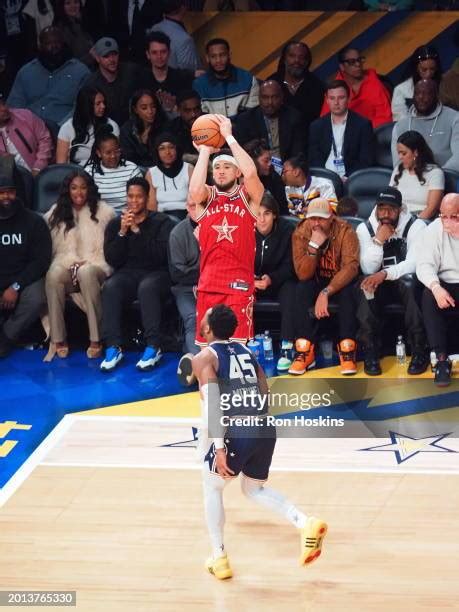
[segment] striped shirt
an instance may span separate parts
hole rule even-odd
[[[99,190],[100,197],[115,209],[119,214],[126,203],[126,184],[128,180],[136,176],[142,176],[141,170],[137,165],[130,161],[126,161],[125,165],[121,165],[116,168],[107,168],[101,165],[104,174],[98,173],[93,171],[93,167],[89,164],[85,169],[93,178]]]

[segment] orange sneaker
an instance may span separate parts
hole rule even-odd
[[[296,375],[304,374],[307,370],[313,368],[315,365],[314,345],[308,339],[300,338],[295,341],[295,351],[296,351],[294,359],[288,371],[289,374]]]
[[[344,339],[337,345],[340,360],[341,374],[346,375],[352,375],[357,372],[356,359],[356,355],[357,345],[355,341],[351,339]]]

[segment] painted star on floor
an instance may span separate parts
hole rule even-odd
[[[452,433],[448,433],[434,436],[429,436],[421,438],[416,438],[404,435],[393,431],[389,431],[390,436],[392,443],[381,445],[358,450],[365,451],[371,451],[394,452],[398,465],[407,460],[422,452],[449,452],[458,452],[454,450],[437,444]]]

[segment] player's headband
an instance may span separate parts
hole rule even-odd
[[[239,168],[239,166],[235,158],[232,156],[225,154],[221,154],[214,158],[212,162],[212,168],[215,168],[215,165],[219,162],[225,162],[230,163]]]

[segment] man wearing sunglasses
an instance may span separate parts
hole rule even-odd
[[[364,69],[365,57],[356,48],[344,47],[338,54],[339,70],[334,78],[345,81],[350,88],[349,109],[361,115],[371,121],[373,128],[392,121],[391,103],[389,93],[374,69]],[[321,111],[321,117],[330,111],[326,98]]]
[[[452,366],[448,356],[448,327],[451,320],[444,315],[454,310],[459,315],[459,194],[450,193],[443,198],[440,208],[439,218],[432,222],[423,233],[423,239],[419,249],[416,270],[417,277],[425,286],[422,303],[424,323],[426,328],[430,347],[436,354],[438,360],[435,369],[435,383],[439,386],[446,386],[450,384]]]

